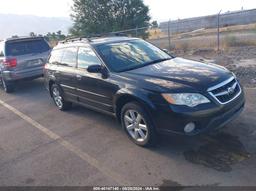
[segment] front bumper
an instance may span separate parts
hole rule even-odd
[[[162,106],[156,106],[157,108],[152,115],[154,120],[154,125],[158,128],[156,128],[159,133],[170,134],[176,134],[187,135],[191,136],[200,134],[206,132],[214,131],[223,127],[228,123],[236,118],[244,109],[245,103],[244,93],[242,92],[236,99],[229,103],[225,105],[220,105],[215,103],[207,104],[200,106],[200,108],[191,108],[176,106],[169,106],[171,105],[166,106],[160,105]],[[187,124],[192,122],[196,125],[196,129],[192,132],[188,134],[184,133],[184,128]]]

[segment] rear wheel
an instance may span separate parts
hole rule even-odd
[[[64,111],[70,109],[72,107],[72,103],[64,100],[63,93],[62,89],[57,85],[55,84],[54,83],[51,87],[51,93],[55,104],[59,109],[60,110]]]
[[[3,77],[1,79],[1,83],[3,88],[6,93],[12,93],[14,90],[14,85],[5,81]]]
[[[143,108],[143,107],[138,104],[133,102],[134,103],[129,103],[125,105],[122,109],[121,116],[122,125],[127,134],[132,141],[136,144],[140,146],[146,147],[154,145],[156,142],[156,135],[154,127],[148,115]]]

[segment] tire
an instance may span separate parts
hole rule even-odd
[[[125,131],[131,140],[136,144],[140,146],[145,147],[154,146],[156,142],[157,138],[157,137],[154,126],[147,113],[141,105],[135,102],[132,102],[127,104],[122,108],[121,115],[121,120],[122,126]]]
[[[58,85],[54,84],[51,87],[51,93],[53,100],[55,104],[58,108],[59,110],[64,111],[68,110],[72,107],[72,103],[64,100],[63,92],[61,88]]]
[[[3,90],[7,93],[12,93],[14,90],[14,84],[8,83],[2,78],[1,77],[1,82]]]

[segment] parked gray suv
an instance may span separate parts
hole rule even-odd
[[[15,83],[18,81],[26,79],[34,79],[43,76],[43,69],[46,62],[50,53],[51,49],[49,45],[46,40],[42,37],[21,37],[19,38],[10,38],[0,42],[0,82],[5,92],[9,93],[13,91]]]

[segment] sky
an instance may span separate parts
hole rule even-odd
[[[256,8],[256,0],[171,0],[144,0],[145,4],[149,6],[150,10],[150,14],[153,20],[163,21],[171,19],[172,20],[207,15],[211,14],[215,14],[221,10],[222,8],[223,12],[238,10],[245,9],[251,9]],[[39,2],[38,0],[0,0],[0,13],[28,15],[33,15],[47,17],[69,17],[71,11],[71,7],[73,0],[44,0]]]

